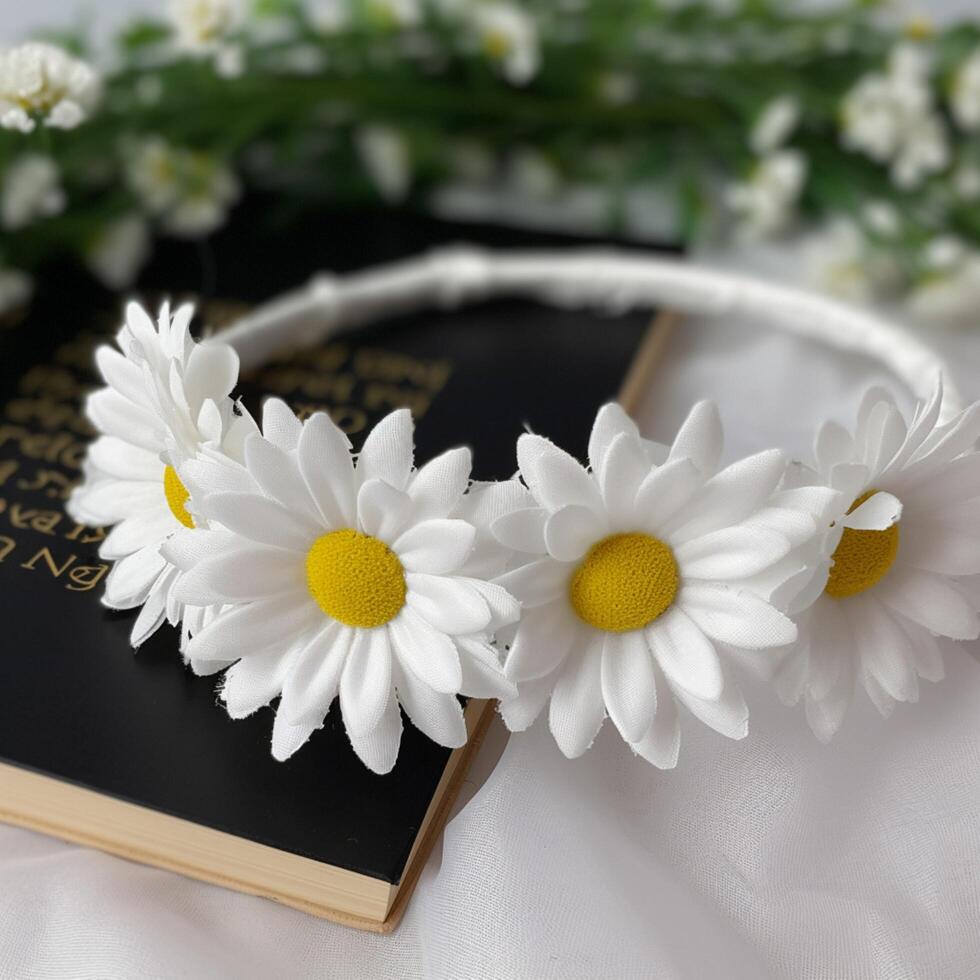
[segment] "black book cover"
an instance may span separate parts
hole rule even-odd
[[[322,730],[286,764],[270,757],[272,713],[264,710],[243,721],[231,721],[216,701],[214,678],[197,678],[180,663],[175,632],[167,626],[135,654],[127,645],[132,615],[108,612],[99,601],[108,567],[97,555],[99,532],[75,525],[62,510],[91,434],[78,406],[93,384],[92,345],[116,330],[121,304],[68,267],[42,281],[30,316],[0,330],[0,760],[247,839],[397,884],[449,754],[406,723],[397,767],[384,778],[370,773],[352,753],[335,706]],[[418,462],[460,443],[474,447],[476,479],[503,478],[515,472],[515,439],[527,424],[582,457],[595,409],[617,392],[650,319],[648,313],[610,318],[510,301],[400,318],[318,348],[288,355],[242,380],[246,403],[254,412],[267,392],[285,397],[300,413],[328,407],[358,445],[378,417],[406,404],[416,413]],[[164,245],[140,282],[139,294],[150,299],[196,297],[207,318],[222,319],[304,282],[317,269],[345,271],[409,255],[433,245],[468,239],[498,246],[568,243],[566,239],[451,224],[391,211],[335,212],[312,216],[302,230],[279,231],[261,199],[240,207],[229,225],[209,246]]]

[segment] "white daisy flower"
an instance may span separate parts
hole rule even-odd
[[[58,167],[51,158],[40,154],[23,154],[11,163],[3,177],[3,187],[0,199],[0,224],[7,230],[15,230],[23,228],[40,218],[57,215],[64,209],[66,198],[61,185]]]
[[[99,76],[90,65],[67,54],[63,49],[44,42],[30,42],[0,52],[0,127],[28,133],[34,130],[39,121],[49,128],[74,129],[91,114],[99,99],[101,88]]]
[[[196,513],[221,528],[204,536],[180,535],[164,551],[185,573],[176,590],[183,603],[224,603],[224,610],[189,642],[186,654],[193,667],[238,659],[225,675],[220,695],[233,719],[247,716],[279,697],[272,737],[272,754],[281,761],[293,755],[320,726],[336,697],[354,751],[373,772],[388,773],[397,760],[402,728],[399,704],[419,729],[442,746],[462,746],[468,737],[458,696],[497,697],[515,693],[501,673],[490,633],[519,615],[519,605],[504,589],[480,577],[478,564],[487,562],[474,520],[504,491],[488,488],[466,495],[471,463],[469,449],[452,449],[417,470],[413,469],[413,424],[408,410],[398,410],[380,421],[368,436],[355,464],[346,435],[322,412],[300,423],[285,403],[273,398],[264,405],[263,434],[246,438],[243,466],[217,465],[206,456],[186,463],[179,472],[195,490]]]
[[[764,452],[718,470],[723,435],[715,407],[705,401],[694,408],[670,448],[645,441],[619,405],[607,405],[598,413],[589,444],[590,471],[542,436],[525,434],[518,441],[519,472],[527,488],[519,505],[493,523],[491,532],[520,555],[517,566],[496,580],[522,601],[524,611],[506,659],[505,674],[518,685],[519,696],[502,704],[503,718],[512,731],[526,730],[550,698],[548,723],[564,755],[575,758],[587,750],[608,714],[632,750],[663,769],[676,765],[680,738],[675,701],[716,731],[736,740],[747,735],[748,708],[724,661],[793,642],[795,625],[768,600],[800,567],[784,560],[793,547],[818,533],[811,508],[824,505],[830,490],[778,491],[785,467],[780,451]]]
[[[172,624],[184,623],[185,638],[206,621],[210,613],[202,608],[188,610],[173,592],[182,574],[161,555],[160,546],[178,529],[195,527],[195,519],[188,509],[188,494],[173,465],[208,446],[239,456],[243,436],[255,427],[248,417],[237,414],[229,395],[237,380],[238,358],[228,345],[211,342],[196,345],[188,332],[193,307],[183,305],[171,316],[167,303],[162,307],[157,326],[137,303],[128,304],[125,324],[116,337],[117,349],[105,344],[96,351],[97,366],[107,386],[88,396],[86,414],[99,433],[86,458],[83,483],[73,492],[67,507],[74,520],[94,526],[114,526],[100,546],[100,556],[115,563],[107,579],[103,603],[110,608],[123,610],[143,607],[132,628],[131,643],[137,648],[167,620]]]
[[[540,52],[537,28],[533,17],[518,5],[502,0],[475,4],[471,12],[474,26],[480,45],[487,58],[499,67],[507,81],[514,85],[525,85],[536,75],[540,65]]]
[[[818,480],[839,492],[828,532],[800,552],[809,571],[795,583],[801,590],[789,608],[799,612],[799,640],[780,667],[776,689],[786,704],[804,700],[809,725],[821,740],[828,740],[838,731],[858,683],[882,713],[887,716],[897,701],[916,701],[919,677],[937,682],[944,675],[941,652],[946,639],[966,640],[978,637],[977,595],[972,577],[980,572],[980,454],[973,450],[980,432],[980,405],[974,405],[945,425],[937,424],[943,394],[939,387],[928,404],[919,404],[909,425],[886,391],[871,389],[862,402],[853,436],[835,421],[826,424],[815,439],[815,472],[799,467],[804,481]]]
[[[963,130],[970,132],[980,128],[980,48],[976,48],[962,64],[954,76],[950,91],[950,106],[954,119]]]

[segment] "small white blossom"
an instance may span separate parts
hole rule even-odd
[[[482,49],[487,57],[498,66],[506,79],[513,85],[526,85],[537,73],[540,66],[540,51],[536,24],[530,14],[515,4],[501,1],[477,4],[473,10],[474,23]]]
[[[980,128],[980,48],[977,48],[964,62],[954,76],[950,92],[950,106],[954,119],[961,128],[967,131],[973,131]]]
[[[417,26],[422,20],[422,11],[419,0],[366,0],[365,6],[368,14],[374,21],[389,29],[402,29]]]
[[[162,228],[179,237],[203,237],[223,225],[230,207],[240,197],[240,185],[234,174],[218,159],[208,154],[184,148],[174,148],[160,138],[152,137],[130,149],[126,170],[129,185],[147,212],[159,218]]]
[[[876,234],[886,238],[894,237],[901,228],[901,218],[896,208],[887,201],[873,200],[862,206],[862,217],[866,225]]]
[[[820,289],[840,298],[856,303],[866,304],[897,289],[900,282],[901,271],[890,256],[875,249],[855,222],[847,218],[836,218],[810,239],[804,251],[806,264],[811,281]]]
[[[412,180],[411,161],[408,144],[400,132],[393,127],[377,124],[364,126],[357,134],[356,141],[358,150],[370,177],[381,195],[390,202],[400,201],[406,196]]]
[[[806,179],[808,161],[799,151],[783,150],[762,158],[751,173],[747,181],[733,185],[728,190],[726,199],[729,206],[740,219],[740,231],[749,238],[760,238],[772,236],[784,230],[792,218]]]
[[[771,153],[783,146],[796,129],[799,123],[801,111],[799,100],[792,95],[776,97],[764,107],[757,118],[750,133],[749,144],[754,153],[762,157]]]
[[[51,128],[71,129],[83,122],[95,108],[100,94],[100,79],[94,69],[87,63],[71,56],[56,46],[41,42],[31,42],[0,52],[0,127],[27,133],[33,131],[39,121]]]
[[[150,233],[146,220],[138,213],[131,213],[113,221],[99,235],[88,249],[85,257],[86,263],[95,276],[108,287],[115,290],[121,290],[129,287],[149,257],[151,245]]]
[[[350,0],[312,0],[308,8],[308,15],[311,23],[318,32],[325,35],[335,34],[343,30],[349,25],[351,17]]]
[[[510,158],[509,175],[510,183],[521,196],[537,200],[555,197],[561,189],[562,183],[561,175],[549,158],[538,150],[528,147],[516,149]]]
[[[5,230],[17,230],[30,224],[38,218],[56,215],[64,209],[66,198],[60,182],[59,170],[51,158],[37,154],[26,154],[13,160],[4,177],[2,195],[0,199],[0,223]]]
[[[952,184],[955,194],[963,201],[972,203],[980,199],[980,166],[969,160],[963,160],[952,174]]]
[[[171,0],[169,11],[178,46],[185,51],[200,53],[213,53],[224,44],[229,36],[241,26],[243,13],[240,0]]]
[[[980,319],[980,252],[949,236],[944,236],[927,245],[924,261],[928,271],[909,297],[909,307],[913,315],[935,322],[974,324]]]
[[[909,189],[916,187],[929,175],[942,171],[948,166],[950,154],[946,126],[936,110],[929,78],[929,61],[919,46],[901,43],[892,52],[885,71],[868,74],[861,78],[845,97],[842,106],[842,142],[847,148],[863,153],[878,163],[891,165],[891,177],[899,187]]]
[[[0,317],[28,301],[33,291],[33,283],[30,277],[25,273],[12,268],[0,266]]]

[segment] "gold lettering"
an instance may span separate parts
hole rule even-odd
[[[11,459],[0,461],[0,486],[4,485],[9,479],[18,469],[20,464],[17,460]]]
[[[50,550],[46,547],[42,547],[39,551],[26,562],[21,564],[21,568],[32,571],[36,570],[37,563],[43,559],[44,563],[53,577],[57,578],[64,574],[74,563],[77,559],[76,554],[71,554],[68,559],[62,566],[58,566]]]
[[[65,588],[71,591],[89,591],[97,585],[105,576],[109,569],[109,565],[104,563],[89,565],[81,565],[73,567],[68,575],[70,582]]]
[[[6,536],[0,536],[0,562],[3,562],[14,548],[16,543],[13,538]]]

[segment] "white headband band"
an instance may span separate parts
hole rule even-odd
[[[312,344],[393,314],[409,312],[430,305],[451,307],[499,296],[521,296],[564,306],[595,306],[615,312],[642,307],[665,307],[689,314],[711,316],[748,316],[784,331],[878,360],[890,369],[918,399],[927,400],[941,377],[946,390],[940,418],[949,419],[962,408],[945,361],[930,347],[901,328],[863,310],[795,288],[764,282],[747,276],[708,269],[667,257],[634,254],[608,249],[510,251],[496,252],[465,245],[436,250],[420,256],[344,276],[320,274],[306,287],[265,304],[224,332],[221,339],[236,348],[245,368],[254,367],[282,346]]]

